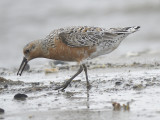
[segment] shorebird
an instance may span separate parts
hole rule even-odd
[[[107,54],[111,52],[117,48],[123,39],[127,37],[130,34],[135,32],[139,30],[140,26],[127,27],[121,28],[112,28],[108,29],[97,27],[82,26],[78,26],[76,27],[70,27],[57,29],[51,32],[46,38],[33,41],[27,44],[23,49],[24,57],[19,69],[17,75],[21,75],[27,63],[31,60],[35,58],[46,58],[55,60],[68,61],[74,61],[79,63],[80,67],[76,74],[75,74],[68,80],[63,84],[60,86],[55,87],[55,90],[61,89],[63,90],[69,85],[72,80],[84,70],[87,83],[87,88],[90,88],[89,80],[88,79],[87,68],[85,64],[85,63],[88,59],[92,59],[101,55]]]

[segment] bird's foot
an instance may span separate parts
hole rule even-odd
[[[69,84],[65,83],[61,85],[55,87],[54,90],[61,90],[63,93],[65,89]]]

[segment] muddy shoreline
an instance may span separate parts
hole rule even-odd
[[[54,87],[63,83],[65,79],[72,75],[77,69],[78,65],[63,65],[54,67],[59,70],[46,73],[46,70],[39,71],[33,70],[26,71],[22,77],[16,77],[16,70],[12,71],[12,73],[7,73],[7,69],[1,72],[0,83],[1,106],[0,107],[4,109],[5,113],[0,115],[1,119],[10,119],[15,118],[19,119],[23,118],[28,119],[64,119],[68,118],[74,119],[73,112],[77,119],[91,119],[99,118],[103,119],[120,117],[122,119],[130,119],[145,118],[143,119],[155,118],[155,119],[159,117],[159,107],[155,104],[159,104],[159,100],[158,96],[160,88],[159,89],[160,83],[160,66],[154,63],[152,64],[146,64],[134,63],[129,65],[123,64],[124,65],[112,64],[95,64],[91,63],[88,65],[89,71],[89,76],[92,87],[90,91],[87,91],[86,87],[86,83],[84,74],[82,74],[73,81],[64,92],[60,91],[55,91]],[[25,94],[28,96],[24,101],[14,99],[14,95],[19,93]],[[113,106],[114,101],[122,106],[121,109],[115,110]],[[125,111],[122,107],[128,103],[129,103],[130,110]],[[65,117],[60,115],[62,114],[66,116]]]

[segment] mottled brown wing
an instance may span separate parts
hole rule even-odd
[[[102,31],[104,32],[83,32],[85,33],[81,32],[63,32],[59,33],[59,37],[62,41],[63,42],[67,45],[71,47],[78,47],[93,46],[97,45],[106,40],[106,41],[109,40],[114,40],[117,36],[117,34],[109,33],[110,32],[106,32]]]

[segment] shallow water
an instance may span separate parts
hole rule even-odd
[[[48,75],[41,73],[36,73],[40,75],[38,80],[37,75],[34,75],[26,73],[23,77],[19,77],[18,80],[25,82],[20,83],[9,84],[12,82],[7,83],[8,87],[1,90],[1,95],[0,99],[2,108],[5,109],[5,114],[0,116],[8,120],[13,119],[23,119],[21,118],[30,119],[28,118],[37,119],[85,119],[83,120],[91,119],[91,120],[96,118],[103,119],[109,118],[112,119],[159,119],[159,93],[160,77],[158,67],[145,68],[137,67],[122,67],[117,69],[113,68],[103,68],[91,69],[89,72],[90,82],[92,86],[91,90],[87,93],[86,85],[85,76],[82,74],[74,80],[65,92],[57,91],[53,90],[54,86],[60,82],[63,82],[64,80],[62,75],[69,74],[67,77],[76,70],[71,70],[70,72],[63,70],[58,73],[52,73]],[[117,102],[121,104],[121,105],[125,104],[130,103],[130,109],[125,111],[122,107],[121,110],[114,110],[112,104],[113,102]],[[13,100],[13,96],[18,93],[24,93],[28,95],[28,98],[24,101]],[[17,80],[13,74],[7,77],[13,80]],[[118,82],[121,84],[116,84]]]

